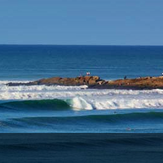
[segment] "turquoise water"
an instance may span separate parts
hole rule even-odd
[[[56,76],[67,77],[75,77],[80,75],[84,75],[88,71],[93,75],[97,75],[104,79],[112,80],[126,76],[129,78],[144,76],[159,76],[163,71],[163,46],[47,46],[40,46],[1,45],[0,48],[0,133],[14,133],[39,132],[44,133],[69,132],[74,133],[78,132],[105,133],[124,133],[128,132],[141,133],[154,133],[163,132],[163,90],[146,90],[142,91],[132,90],[90,90],[83,86],[79,87],[57,86],[21,86],[11,87],[4,85],[8,82],[13,81],[28,81]]]

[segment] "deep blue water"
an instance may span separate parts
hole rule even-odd
[[[26,81],[56,76],[65,77],[74,77],[84,75],[89,71],[93,75],[97,75],[104,79],[114,79],[126,77],[131,78],[145,76],[160,76],[163,71],[163,46],[65,46],[19,45],[0,45],[0,133],[39,132],[45,133],[62,132],[74,132],[110,133],[124,133],[128,132],[141,133],[154,133],[163,132],[163,90],[133,91],[135,90],[90,90],[79,87],[49,86],[22,86],[10,87],[5,85],[7,81]]]
[[[156,76],[160,75],[163,71],[163,46],[98,46],[40,46],[42,45],[34,46],[12,45],[8,46],[2,45],[0,47],[0,80],[29,80],[42,78],[56,76],[69,77],[73,77],[81,75],[79,74],[84,74],[88,71],[90,71],[92,75],[98,75],[102,78],[107,79],[123,78],[126,74],[128,77],[149,76]]]

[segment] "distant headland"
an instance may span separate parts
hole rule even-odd
[[[22,86],[43,85],[51,86],[52,85],[73,86],[87,85],[89,89],[131,89],[135,90],[154,89],[163,89],[163,76],[153,77],[141,77],[132,79],[128,79],[125,77],[124,79],[110,80],[104,80],[102,79],[98,76],[79,76],[81,77],[70,78],[52,77],[53,78],[42,79],[26,83],[15,83],[11,82],[6,84],[9,86]]]

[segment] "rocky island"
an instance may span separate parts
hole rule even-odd
[[[163,89],[163,76],[153,77],[141,77],[133,79],[124,79],[112,80],[110,81],[101,79],[99,76],[80,76],[82,77],[70,78],[52,77],[53,78],[41,79],[39,80],[26,83],[7,83],[8,86],[19,86],[26,85],[24,86],[41,85],[45,85],[49,86],[54,85],[75,86],[86,85],[91,89],[132,89],[136,90],[151,89]]]

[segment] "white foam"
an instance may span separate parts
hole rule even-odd
[[[163,108],[163,100],[161,99],[132,99],[110,99],[112,100],[97,101],[93,104],[92,102],[92,105],[94,105],[94,108],[103,109],[137,109],[146,108],[151,109],[156,108],[160,109],[158,108]]]
[[[0,85],[6,84],[11,82],[12,83],[27,83],[31,81],[18,81],[14,80],[16,81],[12,80],[13,81],[6,80],[2,81],[4,80],[0,81]]]
[[[71,105],[74,109],[75,110],[82,110],[80,109],[84,110],[82,109],[87,110],[93,110],[93,109],[92,105],[87,102],[87,101],[80,97],[76,97],[71,100]]]
[[[163,108],[163,90],[159,89],[151,90],[117,90],[111,89],[113,90],[107,90],[87,89],[86,90],[87,86],[36,86],[8,86],[4,85],[8,82],[12,82],[10,81],[0,81],[0,100],[22,100],[45,99],[71,99],[72,103],[71,103],[75,110],[76,109],[84,109],[88,110],[95,109],[116,109],[147,108]],[[18,81],[21,82],[23,81]]]

